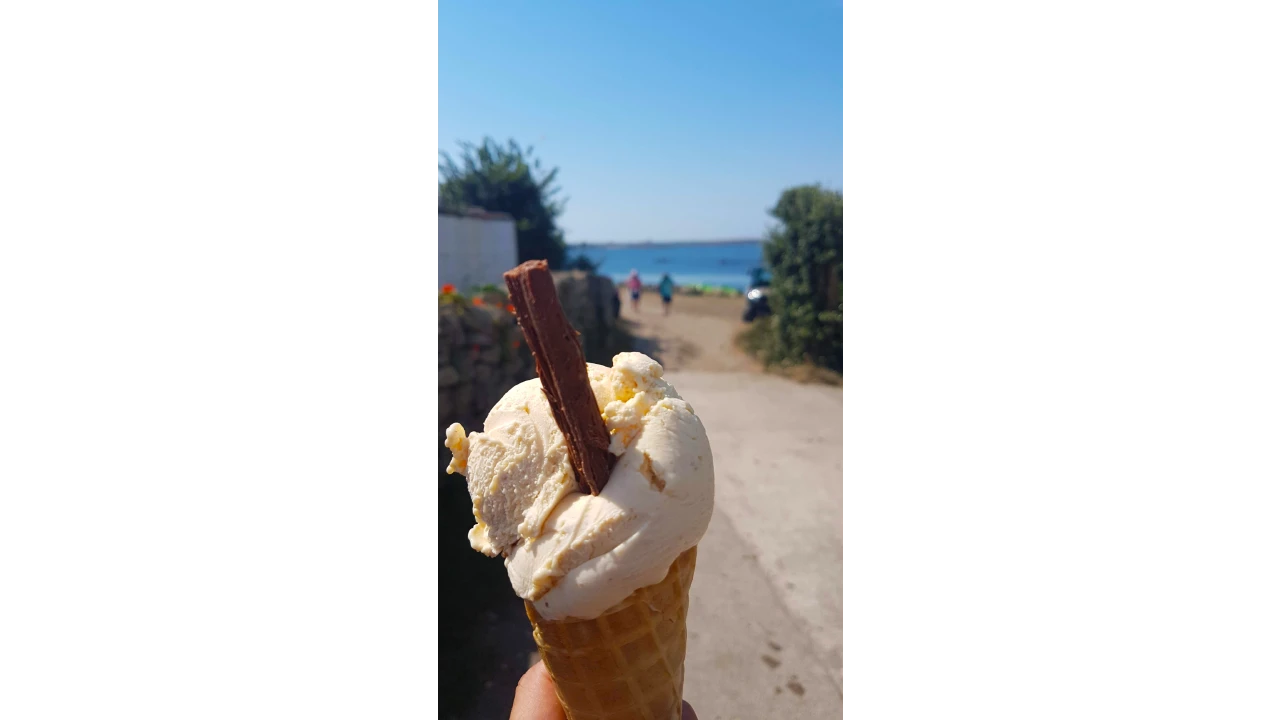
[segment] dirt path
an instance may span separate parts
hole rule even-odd
[[[638,314],[625,302],[622,314],[640,349],[662,362],[666,375],[704,421],[712,445],[716,472],[716,506],[711,525],[699,546],[698,570],[691,598],[686,666],[686,696],[703,717],[748,720],[782,717],[839,718],[842,698],[842,390],[838,387],[801,383],[763,372],[759,364],[736,348],[734,337],[742,328],[743,298],[676,296],[670,316],[663,316],[660,297],[649,292],[642,297]]]
[[[823,385],[804,385],[771,374],[680,371],[666,375],[704,422],[712,448],[715,471],[715,508],[709,529],[699,544],[698,567],[691,593],[685,695],[703,719],[840,718],[842,695],[842,389]]]
[[[675,296],[670,316],[664,316],[660,297],[656,293],[646,292],[642,296],[638,313],[632,309],[629,298],[624,299],[621,316],[630,332],[637,338],[637,349],[657,359],[667,371],[760,372],[758,363],[741,352],[734,344],[734,337],[743,326],[741,316],[745,301],[741,298],[698,296]]]

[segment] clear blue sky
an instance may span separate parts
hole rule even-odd
[[[674,2],[620,1],[441,0],[439,14],[439,142],[441,151],[456,153],[459,141],[479,142],[485,135],[533,146],[543,165],[560,167],[559,183],[569,203],[559,221],[569,241],[717,239],[760,236],[771,221],[766,212],[784,187],[815,182],[842,188],[842,9],[838,0]]]

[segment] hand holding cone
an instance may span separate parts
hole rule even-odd
[[[540,617],[532,603],[525,603],[539,650],[569,720],[678,720],[681,716],[689,591],[696,563],[696,546],[679,556],[661,583],[640,589],[596,619],[551,621]]]

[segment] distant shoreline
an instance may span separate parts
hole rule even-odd
[[[648,241],[617,241],[583,242],[568,244],[570,249],[593,248],[659,247],[679,247],[755,243],[764,243],[761,238],[737,238],[735,239],[696,240]]]

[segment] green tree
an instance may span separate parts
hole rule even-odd
[[[439,203],[443,210],[462,211],[469,207],[479,207],[492,212],[503,212],[512,216],[516,223],[518,260],[546,259],[551,269],[561,269],[565,263],[566,247],[562,232],[556,225],[556,219],[563,211],[564,201],[554,199],[560,189],[554,185],[558,168],[542,173],[540,160],[533,158],[533,147],[522,149],[513,139],[503,146],[487,137],[480,145],[462,142],[459,162],[444,152],[439,167]]]
[[[842,371],[842,193],[815,184],[785,189],[770,214],[781,223],[769,232],[764,249],[765,257],[773,275],[770,305],[774,313],[770,318],[772,339],[768,349],[769,360],[785,363],[808,362],[837,371]]]

